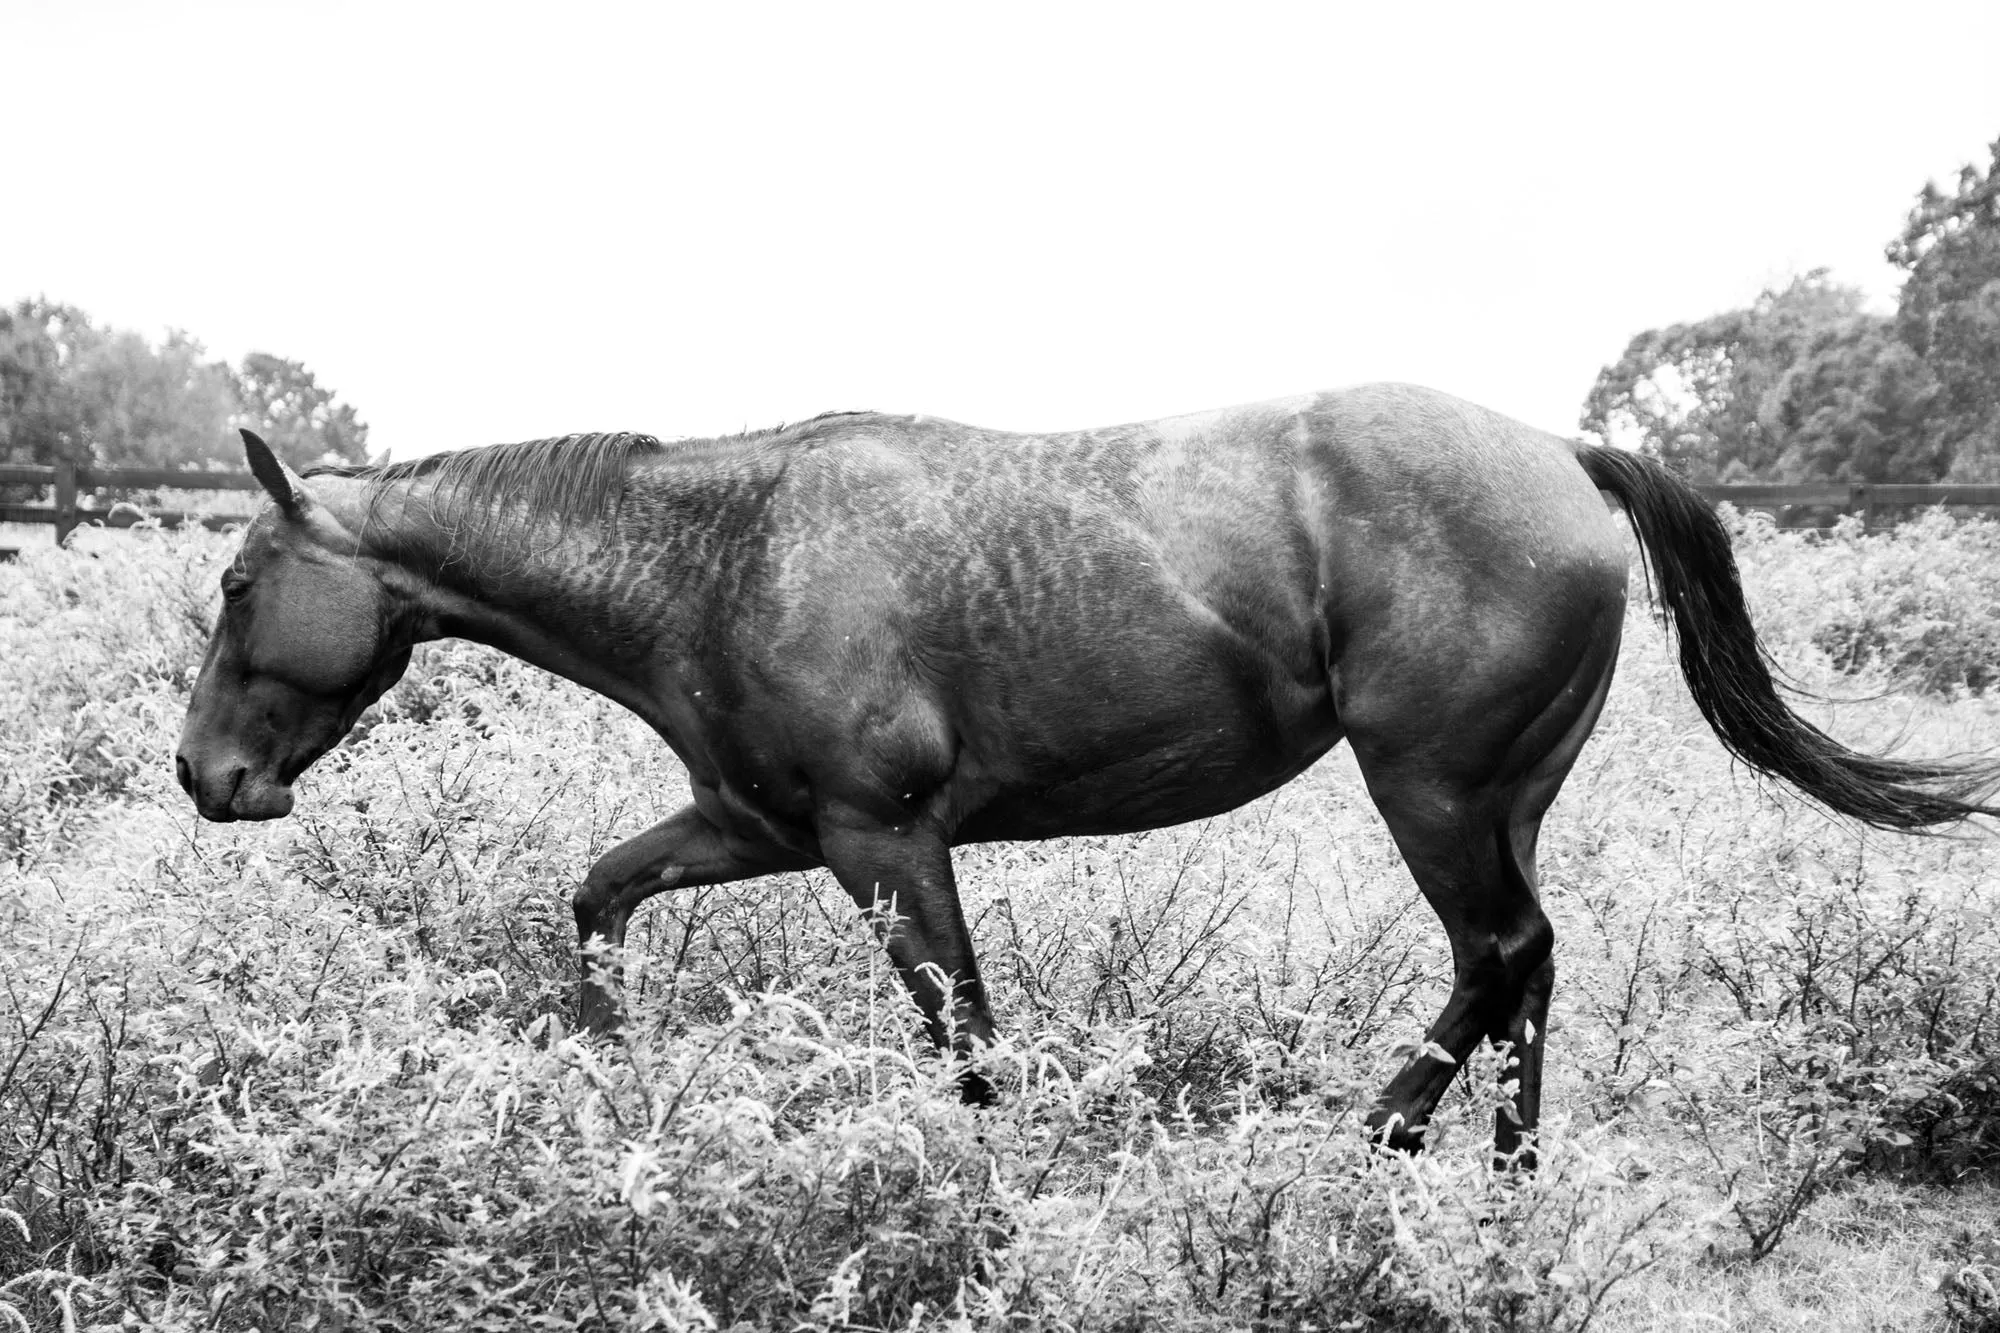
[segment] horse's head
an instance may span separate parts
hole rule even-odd
[[[363,555],[356,536],[315,500],[302,481],[255,435],[245,430],[244,441],[251,469],[274,502],[255,518],[222,581],[225,604],[208,646],[179,743],[176,762],[178,779],[204,817],[216,821],[281,818],[293,808],[291,784],[302,771],[340,741],[362,711],[398,679],[407,665],[413,638],[404,601],[389,586],[393,568]]]

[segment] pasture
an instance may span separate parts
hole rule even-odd
[[[1359,1119],[1449,989],[1449,953],[1342,750],[1275,795],[1226,817],[1142,836],[966,848],[959,875],[1004,1040],[984,1062],[1000,1103],[969,1111],[848,897],[819,872],[659,896],[635,917],[627,983],[634,1029],[622,1048],[574,1036],[573,889],[596,854],[686,802],[686,781],[663,745],[617,706],[484,649],[439,644],[302,784],[295,816],[277,825],[204,825],[173,780],[173,752],[231,539],[138,531],[82,552],[28,548],[0,579],[0,1327],[393,1329],[1981,1328],[2000,1320],[2000,845],[1988,830],[1921,839],[1860,830],[1733,766],[1696,713],[1633,567],[1635,598],[1610,704],[1542,832],[1544,896],[1558,935],[1540,1173],[1524,1180],[1490,1171],[1487,1135],[1505,1071],[1490,1055],[1448,1097],[1420,1159],[1369,1149]],[[1738,533],[1752,610],[1806,717],[1860,750],[2000,753],[2000,528],[1931,517],[1886,537]]]

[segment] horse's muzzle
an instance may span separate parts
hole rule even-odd
[[[275,819],[289,814],[293,806],[291,787],[249,773],[247,765],[235,764],[211,776],[197,771],[183,753],[176,756],[176,776],[183,789],[192,797],[201,816],[213,822],[251,821]]]

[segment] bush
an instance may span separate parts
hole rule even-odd
[[[0,858],[34,858],[49,837],[60,838],[87,804],[124,798],[137,774],[153,764],[170,764],[181,713],[220,600],[215,582],[224,540],[204,532],[170,533],[146,529],[101,552],[82,553],[48,546],[30,549],[0,571],[0,733],[9,738],[0,770]]]
[[[1756,579],[1782,622],[1825,654],[1838,670],[1850,673],[1879,668],[1904,686],[1934,693],[1984,692],[2000,680],[2000,523],[1982,519],[1955,519],[1940,507],[1885,532],[1866,533],[1857,517],[1844,518],[1809,558],[1799,558],[1803,534],[1779,534],[1762,515],[1738,519],[1738,549],[1748,577]]]
[[[1423,1160],[1369,1149],[1358,1117],[1445,996],[1451,957],[1343,755],[1235,816],[1141,836],[962,849],[964,897],[1007,1042],[986,1056],[1001,1105],[969,1113],[847,897],[819,872],[660,896],[633,923],[628,980],[636,1025],[622,1046],[579,1040],[564,1028],[577,981],[569,898],[594,856],[687,800],[685,775],[645,727],[607,702],[466,644],[423,649],[400,686],[303,780],[296,815],[276,826],[203,825],[173,784],[170,758],[228,540],[144,534],[100,557],[53,551],[0,570],[0,797],[7,810],[0,883],[0,1326],[100,1328],[1578,1328],[1640,1323],[1783,1267],[1737,1261],[1838,1241],[1820,1220],[1861,1188],[1904,1191],[1912,1214],[1944,1216],[1937,1179],[1975,1200],[1992,1155],[1992,1056],[2000,1048],[1990,844],[1857,833],[1744,776],[1700,725],[1660,629],[1636,606],[1611,703],[1542,836],[1543,894],[1559,938],[1540,1175],[1494,1176],[1487,1135],[1508,1072],[1488,1054],[1442,1105]],[[1814,643],[1823,588],[1872,552],[1751,531],[1745,563],[1760,621],[1787,671],[1821,693],[1843,679]],[[2000,715],[1983,699],[1889,695],[1836,710],[1800,705],[1846,741],[1878,751],[1902,736],[1924,751],[2000,747]],[[1806,1311],[1822,1325],[1890,1320],[1831,1305]],[[1947,1248],[1913,1223],[1910,1267]],[[1984,1269],[1967,1259],[1960,1305],[1976,1310]]]

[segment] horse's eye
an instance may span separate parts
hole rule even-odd
[[[248,593],[250,586],[249,582],[245,580],[232,580],[224,583],[222,590],[225,600],[232,603],[239,601]]]

